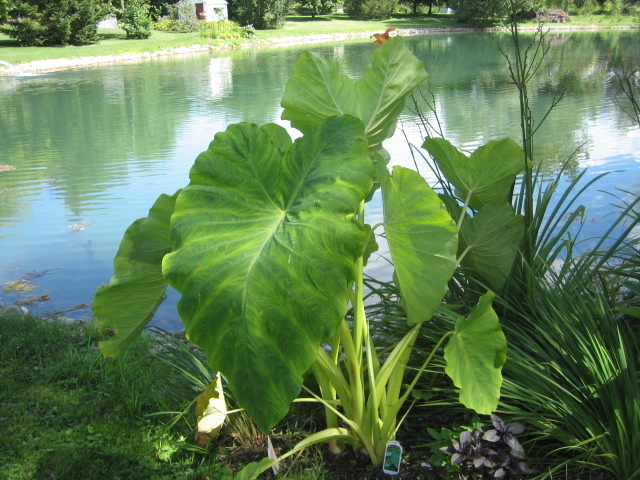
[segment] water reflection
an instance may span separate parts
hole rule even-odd
[[[210,100],[216,101],[221,99],[230,94],[233,90],[232,59],[227,57],[214,58],[216,57],[210,59],[209,72],[209,76],[210,82],[209,86],[210,92]]]
[[[301,52],[310,48],[325,58],[334,59],[346,75],[360,77],[374,48],[369,40],[345,43],[265,50],[240,50],[212,56],[206,55],[69,71],[36,76],[0,78],[0,164],[15,167],[0,171],[0,285],[12,281],[29,272],[50,272],[31,281],[38,286],[34,293],[50,292],[51,300],[39,307],[44,310],[62,310],[90,301],[97,284],[107,282],[112,272],[112,260],[124,229],[134,220],[144,215],[159,193],[171,193],[188,183],[188,171],[197,154],[206,149],[215,133],[238,121],[287,124],[280,120],[280,101],[293,64]],[[551,173],[568,160],[571,175],[588,165],[601,169],[624,169],[632,171],[605,181],[602,188],[613,190],[621,185],[636,190],[639,180],[634,168],[639,158],[640,131],[612,100],[620,96],[610,69],[638,62],[640,40],[635,32],[591,32],[550,35],[551,48],[538,75],[528,85],[535,120],[542,119],[555,96],[562,91],[565,98],[537,132],[536,155]],[[409,38],[408,47],[421,59],[432,78],[422,94],[434,104],[436,113],[428,113],[430,120],[439,122],[446,137],[457,146],[471,151],[489,140],[505,137],[520,138],[519,102],[516,88],[510,84],[505,60],[496,45],[509,50],[507,35],[453,34]],[[414,160],[402,134],[386,144],[394,163],[414,167]],[[402,115],[402,125],[410,141],[420,146],[423,134],[409,110]],[[608,200],[594,196],[589,203],[595,217],[607,215]],[[170,325],[177,323],[172,302],[159,311],[160,321]],[[0,293],[0,303],[11,303],[23,296],[15,292]],[[370,218],[379,218],[382,213],[378,202],[369,209]],[[416,158],[422,173],[429,178],[428,169]]]

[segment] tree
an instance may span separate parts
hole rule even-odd
[[[7,0],[0,0],[0,25],[4,24],[6,22],[7,18],[8,3]]]
[[[254,28],[262,30],[279,28],[283,26],[287,15],[293,3],[293,0],[237,0],[229,4],[229,12],[231,19],[243,25],[253,25]]]
[[[196,12],[195,4],[189,0],[181,0],[177,3],[167,7],[168,15],[175,23],[177,27],[182,31],[187,31],[192,32],[198,30],[200,26]]]
[[[418,15],[418,6],[425,6],[429,8],[427,14],[430,15],[434,6],[438,6],[442,4],[442,0],[407,0],[402,3],[411,7],[412,9],[412,15]]]
[[[338,6],[340,2],[337,0],[300,0],[300,9],[301,13],[306,14],[310,14],[314,20],[316,15],[324,15],[332,13]]]
[[[456,23],[467,23],[480,26],[490,24],[507,17],[515,13],[516,18],[525,17],[530,13],[535,12],[540,5],[540,0],[451,0],[450,3],[455,12],[454,16]]]
[[[16,0],[7,8],[8,22],[8,27],[1,30],[24,45],[83,45],[97,42],[97,24],[109,11],[110,7],[108,3],[103,0]]]
[[[398,0],[346,0],[344,6],[345,12],[350,16],[359,19],[385,19],[391,17],[395,10],[398,4]]]

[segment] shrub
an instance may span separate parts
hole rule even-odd
[[[346,0],[344,6],[345,12],[351,17],[359,19],[385,19],[390,17],[395,11],[398,5],[398,0]]]
[[[169,32],[177,32],[181,31],[180,27],[176,21],[168,17],[163,17],[154,23],[154,30]]]
[[[255,37],[255,31],[251,25],[244,27],[240,27],[236,22],[230,21],[212,21],[208,22],[201,22],[199,36],[206,38],[217,39],[240,38],[251,38]]]
[[[150,38],[153,28],[153,21],[150,14],[148,5],[139,0],[131,0],[126,4],[123,21],[120,27],[126,32],[127,38],[142,39]]]
[[[192,32],[198,30],[199,26],[199,22],[196,13],[195,4],[187,0],[180,0],[177,4],[168,6],[168,18],[173,21],[172,30],[166,30],[169,31],[185,31]]]
[[[251,25],[258,30],[279,28],[283,26],[290,9],[293,4],[293,0],[237,0],[231,6],[230,17],[241,25]]]
[[[5,13],[8,18],[8,27],[1,30],[25,46],[39,45],[83,45],[97,42],[97,24],[109,10],[109,6],[101,0],[50,0],[31,0],[25,1],[17,0],[9,5],[4,2],[0,5],[8,5]],[[0,6],[0,18],[4,14]]]

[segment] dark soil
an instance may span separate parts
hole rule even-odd
[[[330,452],[326,444],[315,446],[285,460],[277,477],[269,470],[261,475],[260,479],[296,478],[308,472],[317,472],[320,467],[326,479],[339,480],[442,480],[428,462],[429,450],[425,447],[414,449],[408,446],[408,442],[398,438],[403,445],[403,458],[399,475],[393,477],[384,473],[380,466],[373,467],[367,455],[355,452],[348,445],[343,453],[335,455]],[[236,472],[249,463],[261,461],[267,454],[266,447],[266,436],[260,435],[251,442],[241,446],[233,435],[224,435],[219,441],[219,460]],[[553,474],[553,480],[616,480],[615,476],[603,468],[591,470],[574,470]],[[282,454],[305,437],[301,434],[270,436],[277,454]],[[532,466],[534,470],[533,474],[523,478],[533,478],[542,473],[546,468]]]

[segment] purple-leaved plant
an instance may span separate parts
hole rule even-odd
[[[479,427],[470,432],[465,430],[460,434],[459,441],[453,439],[451,446],[440,448],[443,452],[452,455],[451,464],[460,466],[459,480],[497,479],[506,480],[520,480],[532,470],[521,460],[524,456],[524,449],[514,436],[524,431],[524,425],[517,423],[506,424],[496,415],[490,415],[494,429],[488,430]]]

